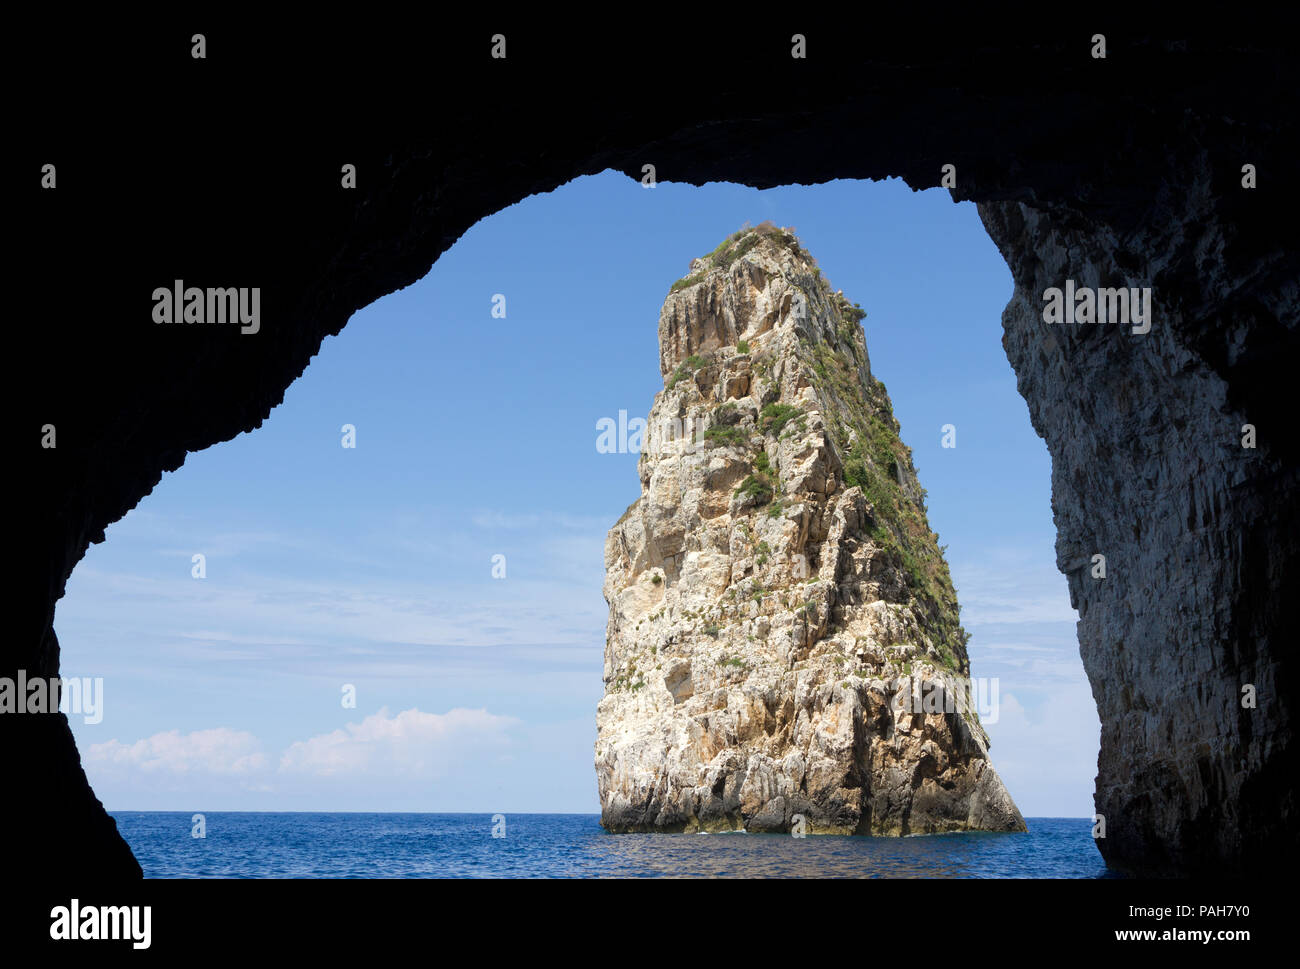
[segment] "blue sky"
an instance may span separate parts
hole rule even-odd
[[[994,763],[1026,816],[1091,816],[1099,725],[1078,654],[1066,582],[1054,567],[1048,460],[1001,347],[1001,312],[1012,291],[1011,275],[969,203],[956,204],[939,188],[916,194],[898,180],[756,190],[719,182],[700,188],[661,182],[653,189],[610,171],[521,202],[474,225],[421,281],[362,310],[321,351],[260,429],[194,455],[94,546],[74,572],[56,614],[65,675],[104,677],[103,722],[71,721],[89,778],[109,810],[210,810],[599,811],[592,761],[606,610],[601,594],[603,535],[638,493],[635,455],[597,452],[597,420],[645,415],[662,382],[658,371],[657,314],[671,283],[745,221],[792,226],[834,286],[862,305],[872,371],[886,384],[928,497],[931,524],[947,547],[976,676],[998,677],[999,717],[989,728]],[[942,425],[957,426],[957,447],[941,448]],[[193,554],[206,556],[206,579],[191,577]],[[356,426],[356,448],[341,447],[343,424]],[[492,578],[492,556],[505,555],[506,578]],[[506,318],[492,318],[493,295],[505,295]],[[341,705],[344,684],[356,687],[356,708]]]

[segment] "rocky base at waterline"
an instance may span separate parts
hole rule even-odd
[[[922,489],[884,387],[871,374],[859,308],[833,290],[791,232],[767,224],[732,235],[673,286],[658,320],[663,387],[649,413],[639,465],[642,493],[607,536],[605,595],[610,607],[604,667],[605,694],[597,713],[596,768],[604,828],[613,831],[726,830],[891,835],[967,830],[1023,831],[1024,821],[989,760],[987,736],[979,722],[955,593],[936,536],[928,526]]]

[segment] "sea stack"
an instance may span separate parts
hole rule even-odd
[[[990,762],[949,570],[926,517],[925,497],[884,386],[870,371],[860,308],[833,289],[792,232],[766,223],[731,235],[672,286],[659,316],[660,368],[665,381],[650,410],[638,464],[641,493],[606,537],[604,593],[609,610],[595,762],[604,828],[611,831],[727,831],[900,835],[967,830],[1024,831],[1024,821]]]

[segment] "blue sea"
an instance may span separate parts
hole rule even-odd
[[[960,833],[896,838],[743,834],[606,834],[596,815],[505,814],[504,829],[487,814],[314,813],[205,813],[206,838],[192,837],[192,812],[111,812],[148,878],[507,878],[674,877],[993,878],[1101,878],[1109,875],[1093,840],[1089,819],[1030,818],[1028,834]]]

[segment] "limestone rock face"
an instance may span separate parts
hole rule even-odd
[[[926,520],[923,493],[885,390],[871,374],[859,308],[831,289],[792,233],[766,225],[734,234],[672,287],[658,321],[663,388],[653,403],[641,448],[641,494],[607,536],[604,595],[610,606],[595,761],[604,827],[613,831],[733,830],[896,835],[971,829],[1024,831],[1024,821],[988,759],[988,739],[978,719],[957,603],[946,564]]]

